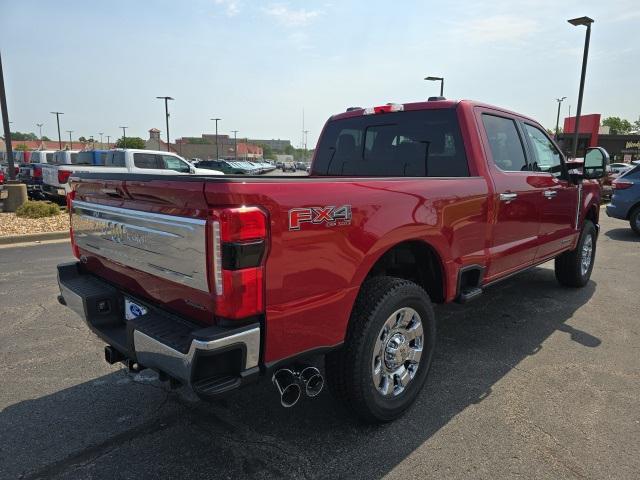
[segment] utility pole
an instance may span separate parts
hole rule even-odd
[[[61,112],[56,112],[49,112],[56,115],[57,125],[58,134],[59,146],[59,150],[62,150],[62,144],[60,128],[59,116],[65,113]]]
[[[238,161],[237,160],[237,136],[238,130],[233,130],[232,132],[234,135],[234,160]]]
[[[101,149],[102,150],[104,149],[103,138],[103,132],[99,132],[100,137]]]
[[[119,129],[120,127],[123,131],[123,148],[126,148],[126,129],[129,127],[125,126],[120,126]]]
[[[73,148],[72,136],[73,130],[68,130],[65,132],[69,133],[70,146],[70,150],[74,149]]]
[[[165,104],[166,124],[167,149],[167,151],[170,151],[170,145],[169,124],[168,100],[173,100],[175,99],[169,96],[158,96],[155,98],[159,99],[163,99]]]
[[[11,133],[10,128],[4,82],[4,78],[3,74],[1,56],[0,57],[0,105],[4,132],[8,167],[9,180],[15,180],[15,170],[12,146]]]
[[[107,145],[110,149],[110,136],[108,135],[106,136],[107,140]]]
[[[209,120],[215,121],[215,135],[216,155],[216,160],[220,159],[219,158],[219,154],[218,137],[218,121],[222,120],[219,118],[212,118]]]
[[[555,131],[556,139],[557,140],[559,133],[559,120],[561,104],[561,103],[568,97],[564,96],[562,98],[558,98],[556,99],[558,103],[557,114],[557,118],[556,127]]]

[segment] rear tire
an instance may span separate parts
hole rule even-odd
[[[424,385],[432,360],[435,347],[436,323],[429,296],[421,287],[410,281],[392,277],[380,276],[368,280],[363,284],[352,313],[344,345],[341,349],[327,355],[325,364],[328,383],[333,396],[344,404],[351,412],[367,423],[382,423],[397,419],[412,405]]]
[[[596,251],[596,246],[597,234],[595,226],[591,221],[585,220],[582,231],[575,249],[562,254],[555,259],[555,275],[558,282],[562,285],[576,288],[583,287],[588,283],[593,269]]]
[[[640,235],[640,206],[638,206],[631,212],[630,216],[630,220],[629,220],[631,228],[637,235]]]

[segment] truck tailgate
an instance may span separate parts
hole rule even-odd
[[[189,182],[156,180],[143,182],[129,181],[81,180],[77,187],[71,210],[71,220],[75,241],[86,269],[97,274],[130,291],[132,295],[164,305],[174,311],[211,323],[213,307],[207,278],[207,209],[204,197],[202,181]]]

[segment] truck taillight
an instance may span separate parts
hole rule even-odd
[[[71,171],[63,170],[58,170],[58,182],[61,184],[66,184],[72,172]]]
[[[257,207],[239,207],[215,211],[211,225],[212,247],[212,279],[216,301],[216,314],[224,318],[239,319],[262,313],[264,309],[263,263],[267,239],[267,217],[264,211]]]
[[[42,178],[42,168],[40,167],[34,166],[33,169],[33,178]]]
[[[621,180],[614,180],[611,185],[612,185],[613,189],[618,190],[622,190],[627,189],[633,186],[634,184],[633,182]]]
[[[72,252],[75,257],[79,259],[80,255],[79,250],[75,241],[74,231],[71,219],[72,219],[72,209],[73,201],[75,198],[76,193],[75,190],[71,190],[67,195],[66,199],[66,203],[68,214],[69,212],[70,238]]]

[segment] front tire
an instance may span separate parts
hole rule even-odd
[[[574,250],[563,253],[555,259],[555,274],[556,278],[561,285],[577,288],[583,287],[588,283],[593,269],[596,251],[596,247],[597,233],[594,224],[586,219],[577,245]]]
[[[629,219],[631,229],[638,235],[640,235],[640,206],[637,206],[631,213]]]
[[[392,421],[401,416],[413,403],[424,385],[432,360],[435,347],[436,323],[429,296],[421,287],[410,281],[392,277],[380,276],[368,280],[363,284],[352,313],[344,345],[340,350],[328,354],[326,358],[326,370],[329,386],[333,395],[358,417],[368,423],[380,423]]]

